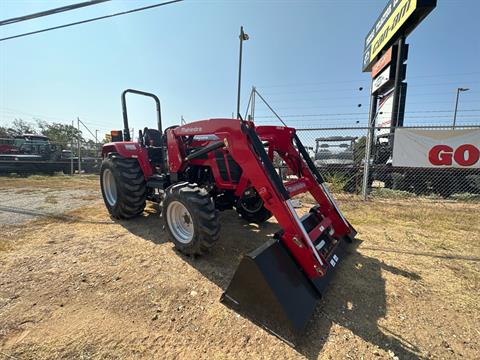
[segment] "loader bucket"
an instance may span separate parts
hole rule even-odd
[[[237,312],[294,346],[298,335],[302,333],[315,308],[319,295],[308,279],[302,272],[279,240],[272,239],[250,253],[245,255],[241,261],[227,289],[220,298],[222,302]]]

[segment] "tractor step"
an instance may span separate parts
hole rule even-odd
[[[161,174],[154,174],[149,178],[147,182],[147,186],[151,188],[156,188],[160,189],[165,190],[165,188],[169,186],[169,180],[165,175]]]
[[[303,226],[308,234],[320,256],[326,260],[332,255],[339,243],[338,241],[330,236],[332,231],[330,227],[331,223],[330,217],[320,219],[318,213],[317,207],[313,207],[310,212],[301,217],[301,221]],[[324,264],[328,264],[327,260]]]

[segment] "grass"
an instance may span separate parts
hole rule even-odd
[[[409,198],[416,197],[416,195],[412,193],[406,191],[396,190],[385,188],[376,188],[371,191],[370,196],[375,197],[387,198],[400,199],[405,199]]]
[[[479,202],[480,200],[480,194],[464,193],[456,193],[451,196],[452,199],[461,201],[472,202]]]
[[[46,195],[45,201],[46,203],[51,204],[56,204],[58,203],[57,198],[56,196],[52,195],[48,195],[47,197]]]
[[[0,252],[7,251],[11,249],[11,246],[8,244],[6,240],[0,240]]]

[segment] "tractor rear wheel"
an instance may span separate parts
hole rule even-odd
[[[217,211],[212,198],[205,189],[198,187],[196,184],[184,183],[173,185],[166,190],[165,198],[162,207],[162,215],[167,231],[175,246],[179,251],[187,255],[200,255],[205,252],[215,244],[219,239],[220,225]]]
[[[118,219],[130,219],[142,213],[146,204],[146,185],[143,173],[136,159],[125,158],[112,154],[104,159],[101,166],[100,177],[102,195],[106,206],[111,216]]]
[[[255,223],[260,224],[268,220],[273,214],[266,208],[265,209],[264,203],[260,196],[256,192],[249,196],[243,196],[237,201],[236,208],[237,213],[244,219],[247,221]]]

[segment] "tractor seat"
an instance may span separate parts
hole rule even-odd
[[[145,128],[143,134],[143,141],[147,149],[149,159],[152,164],[157,165],[162,164],[164,155],[164,150],[162,146],[162,135],[159,130]]]
[[[144,131],[144,140],[145,146],[161,147],[162,145],[162,135],[159,130],[145,128]]]

